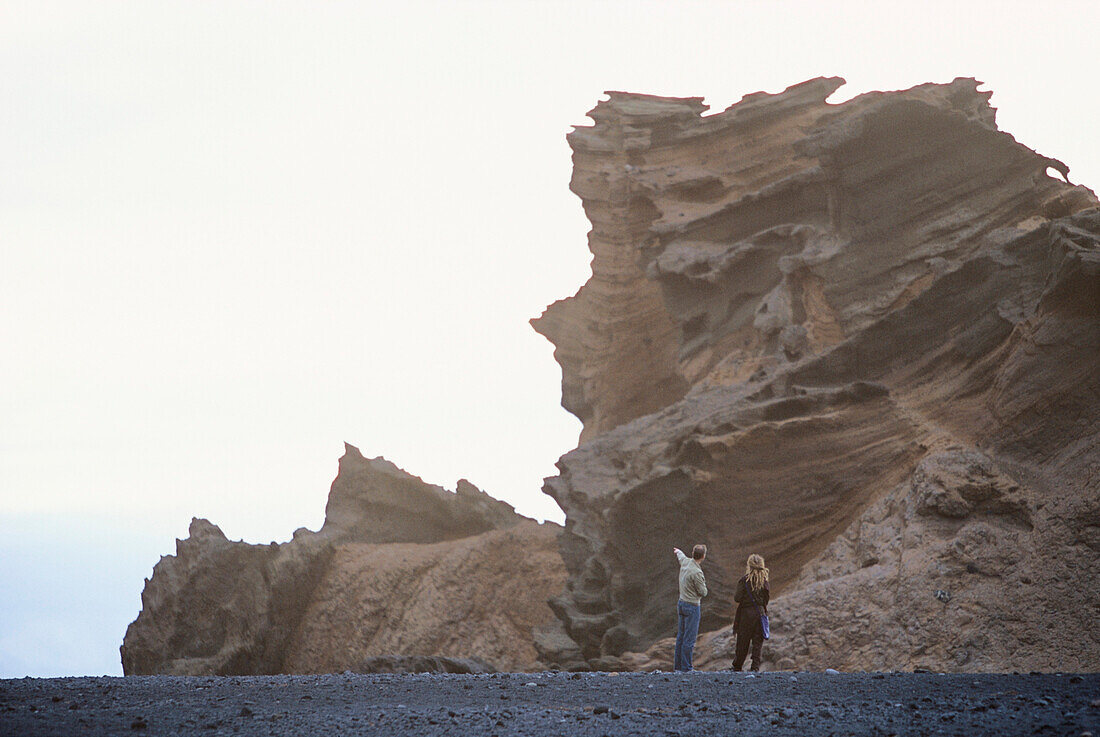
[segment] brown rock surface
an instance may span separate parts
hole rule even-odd
[[[169,674],[182,675],[237,674],[269,674],[281,672],[287,643],[292,639],[312,591],[312,584],[327,567],[333,549],[310,534],[296,536],[295,540],[287,544],[255,545],[227,540],[221,530],[207,520],[193,519],[187,540],[176,540],[176,555],[161,557],[142,593],[142,611],[128,628],[120,650],[125,675]]]
[[[392,653],[462,657],[473,655],[500,670],[530,670],[537,666],[531,628],[547,623],[552,617],[545,600],[564,586],[565,574],[557,549],[558,526],[541,525],[529,520],[505,529],[452,541],[432,544],[384,544],[348,543],[339,546],[331,566],[318,585],[287,655],[287,672],[304,673],[351,670],[368,657]],[[394,592],[408,592],[398,600]]]
[[[564,629],[543,652],[546,660],[606,668],[664,664],[675,617],[676,575],[669,548],[706,542],[709,596],[704,605],[699,663],[727,666],[732,589],[749,552],[764,554],[772,571],[774,639],[765,650],[778,667],[929,668],[963,670],[1096,668],[1100,663],[1097,632],[1100,489],[1100,211],[1092,191],[1067,183],[1065,164],[1035,153],[995,127],[995,112],[973,79],[860,96],[837,106],[824,102],[843,80],[815,79],[775,95],[753,94],[719,114],[704,116],[702,100],[613,93],[590,113],[595,125],[573,131],[574,190],[592,221],[593,278],[573,297],[551,305],[533,325],[554,342],[563,371],[563,404],[586,423],[579,448],[563,457],[544,488],[568,515],[561,544],[570,582],[552,604]],[[1042,641],[1048,627],[1060,632],[1060,644]]]
[[[533,667],[536,656],[531,631],[554,620],[545,599],[562,588],[565,572],[557,550],[558,525],[535,523],[463,480],[455,493],[424,483],[381,458],[367,460],[353,446],[347,446],[329,496],[324,526],[317,534],[300,528],[289,543],[264,545],[230,542],[210,521],[193,519],[187,540],[177,541],[176,555],[162,557],[142,592],[142,611],[128,629],[120,651],[125,674],[259,674],[339,671],[356,668],[373,655],[477,657],[496,668],[513,670]]]

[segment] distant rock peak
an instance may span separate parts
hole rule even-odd
[[[528,518],[516,513],[514,507],[487,494],[466,480],[460,481],[456,493],[428,484],[383,458],[365,459],[355,446],[345,444],[345,454],[340,460],[338,475],[331,487],[321,535],[336,534],[363,542],[419,542],[428,543],[460,538],[510,526]]]

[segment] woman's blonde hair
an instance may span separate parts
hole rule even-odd
[[[747,559],[745,575],[749,586],[753,592],[762,590],[769,580],[769,569],[765,567],[765,562],[762,556],[758,554],[752,554]]]

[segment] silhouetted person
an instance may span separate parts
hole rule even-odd
[[[758,671],[760,667],[762,647],[764,636],[761,615],[767,613],[767,606],[770,597],[769,586],[769,571],[766,567],[763,557],[757,554],[752,554],[747,559],[745,575],[738,581],[733,598],[738,604],[735,616],[736,649],[732,670],[741,671],[751,643],[752,655],[751,671]]]
[[[692,661],[693,651],[699,628],[702,597],[707,595],[705,578],[700,566],[705,558],[707,550],[705,545],[695,545],[690,559],[678,548],[672,549],[680,564],[679,581],[678,622],[674,661],[674,669],[678,671],[693,671]]]

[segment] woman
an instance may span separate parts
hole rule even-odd
[[[738,581],[733,599],[739,604],[735,615],[736,651],[732,670],[741,671],[751,643],[752,649],[752,658],[751,671],[758,671],[761,663],[761,653],[764,636],[760,615],[767,613],[767,606],[770,597],[769,586],[769,571],[765,566],[764,558],[757,554],[752,554],[747,559],[745,575]]]

